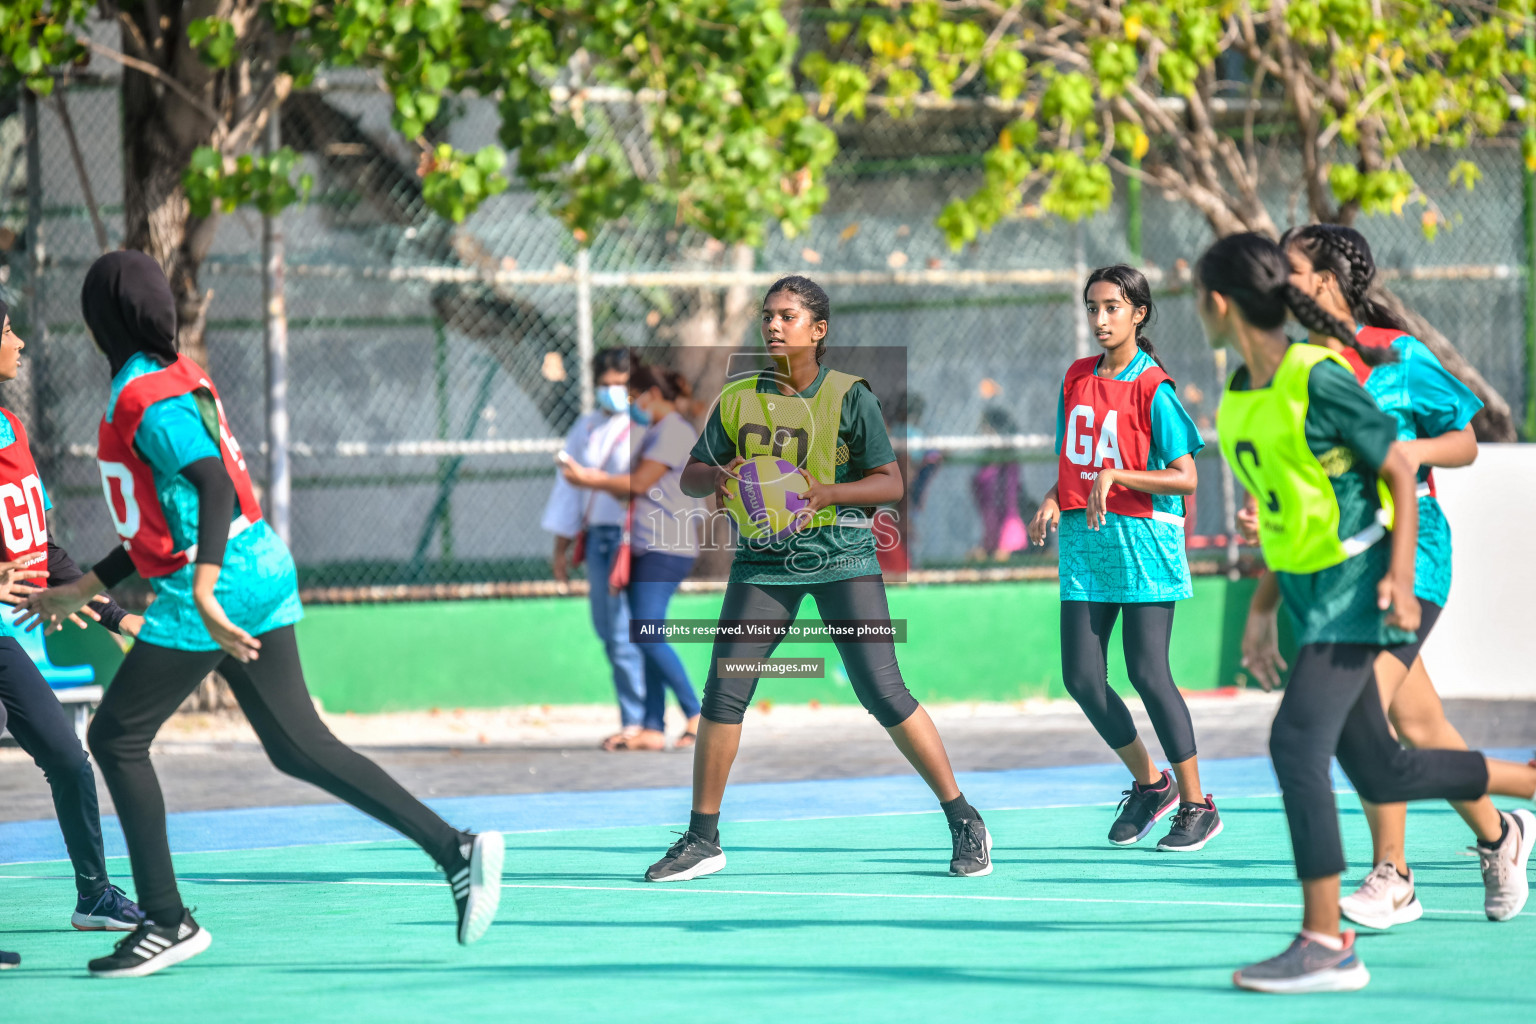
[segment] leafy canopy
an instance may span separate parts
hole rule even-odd
[[[472,153],[424,141],[423,134],[451,96],[477,94],[493,98],[500,116],[499,142],[516,156],[515,173],[552,198],[555,212],[580,238],[643,204],[675,205],[679,218],[723,240],[759,243],[768,224],[777,222],[789,234],[801,230],[827,197],[822,173],[837,148],[832,131],[812,114],[795,86],[793,64],[796,42],[776,0],[545,0],[535,5],[464,0],[269,0],[241,35],[233,21],[211,16],[190,22],[187,36],[207,65],[226,68],[245,53],[276,52],[277,69],[303,88],[321,67],[357,67],[376,71],[394,101],[393,127],[422,145],[423,195],[434,211],[460,221],[488,197],[508,187],[505,152],[495,146]],[[0,10],[0,86],[18,83],[47,94],[56,72],[87,57],[83,34],[96,6],[83,0],[9,0]],[[283,187],[297,157],[220,151],[212,145],[196,156],[184,182],[200,211],[248,202],[277,207],[300,196],[306,184]],[[587,90],[608,89],[599,103]]]
[[[1407,202],[1423,202],[1426,232],[1438,225],[1437,213],[1400,157],[1406,151],[1433,146],[1461,147],[1502,130],[1533,68],[1523,46],[1531,15],[1531,0],[1434,4],[1420,0],[1318,0],[1314,2],[1155,0],[879,0],[829,0],[828,52],[807,53],[800,67],[820,88],[825,109],[838,117],[862,117],[876,101],[901,114],[928,97],[965,96],[1015,114],[985,156],[985,182],[972,194],[949,203],[939,222],[957,247],[1034,202],[1044,211],[1076,219],[1104,209],[1112,199],[1111,168],[1168,189],[1200,208],[1218,230],[1271,229],[1256,189],[1272,153],[1254,122],[1289,122],[1284,144],[1303,154],[1312,216],[1326,220],[1348,219],[1355,213],[1401,212]],[[1478,175],[1463,161],[1451,178],[1471,189]],[[1536,167],[1536,143],[1527,142],[1527,157]]]

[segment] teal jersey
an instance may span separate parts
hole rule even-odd
[[[204,458],[220,458],[217,414],[210,397],[189,393],[159,401],[148,407],[132,442],[152,471],[157,495],[178,551],[191,547],[197,540],[199,509],[197,490],[179,471]],[[297,590],[296,570],[289,551],[265,520],[257,521],[229,540],[215,596],[232,622],[256,636],[299,621],[303,616]],[[160,646],[189,651],[218,650],[192,600],[193,563],[168,575],[148,580],[156,595],[147,612],[140,639]],[[161,368],[152,358],[138,353],[114,377],[108,409],[109,421],[122,388],[134,378]]]
[[[1062,512],[1059,529],[1060,600],[1114,603],[1145,603],[1173,601],[1193,596],[1183,527],[1173,522],[1109,513],[1098,531],[1088,529],[1085,508]],[[1184,455],[1199,453],[1205,446],[1198,428],[1184,409],[1171,384],[1157,389],[1151,412],[1151,436],[1146,469],[1158,471]],[[1183,517],[1185,504],[1181,496],[1152,495],[1153,510]],[[1157,364],[1142,351],[1115,379],[1129,382]],[[1066,430],[1063,392],[1059,388],[1056,418],[1056,450],[1059,455]]]
[[[0,638],[9,637],[20,637],[23,631],[17,628],[13,620],[15,609],[10,609],[8,614],[0,614]],[[0,451],[18,442],[14,429],[8,419],[0,415]],[[44,486],[39,479],[39,488],[42,492],[43,508],[45,512],[51,510],[53,506]],[[38,585],[43,585],[45,581],[37,580]]]
[[[1394,340],[1391,347],[1399,353],[1399,361],[1374,367],[1363,385],[1377,404],[1397,422],[1397,440],[1430,438],[1465,428],[1484,404],[1460,381],[1449,373],[1429,348],[1416,338],[1405,334]],[[1452,573],[1450,528],[1437,500],[1426,492],[1429,467],[1420,467],[1419,529],[1415,573],[1415,596],[1443,606],[1448,598]]]

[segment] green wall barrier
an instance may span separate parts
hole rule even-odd
[[[313,607],[297,630],[309,687],[328,710],[360,712],[550,704],[611,703],[611,674],[591,625],[584,597]],[[1058,583],[1051,581],[890,587],[891,618],[908,620],[908,641],[897,646],[903,674],[913,694],[923,701],[1003,701],[1066,696],[1060,680]],[[1193,691],[1240,684],[1240,639],[1253,581],[1203,577],[1196,580],[1194,598],[1178,604],[1171,647],[1172,672],[1180,687]],[[785,643],[775,656],[826,657],[826,679],[763,679],[756,697],[786,703],[856,704],[832,643]],[[718,617],[721,594],[682,595],[672,601],[671,619]],[[676,646],[696,686],[701,689],[710,654],[709,644],[680,643]],[[1111,682],[1119,692],[1130,693],[1117,629],[1111,648]],[[800,621],[814,621],[813,604],[808,601]]]

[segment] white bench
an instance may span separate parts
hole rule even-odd
[[[91,709],[101,702],[104,691],[100,685],[85,685],[61,689],[55,689],[54,693],[67,712],[71,714],[75,732],[84,746]]]
[[[48,656],[39,626],[16,638],[23,649],[32,659],[44,677],[54,689],[54,694],[71,714],[76,734],[84,745],[91,709],[101,701],[104,692],[102,686],[95,684],[96,671],[91,665],[67,666],[62,667],[53,664]],[[10,736],[8,730],[0,730],[0,737]]]

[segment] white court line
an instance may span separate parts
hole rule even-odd
[[[714,889],[690,888],[652,884],[644,886],[595,886],[521,883],[503,883],[503,889],[615,892],[700,895],[738,895],[831,898],[993,902],[1091,904],[1153,906],[1188,906],[1251,909],[1303,909],[1302,904],[1223,901],[1007,896],[994,896],[971,894],[905,894],[842,892]],[[223,878],[180,876],[177,881],[216,884],[273,884],[402,887],[440,887],[446,882],[352,880]],[[1427,914],[1460,915],[1483,915],[1482,911],[1424,908]],[[0,875],[0,879],[67,880],[74,876]],[[1522,912],[1519,916],[1536,916],[1536,912]]]

